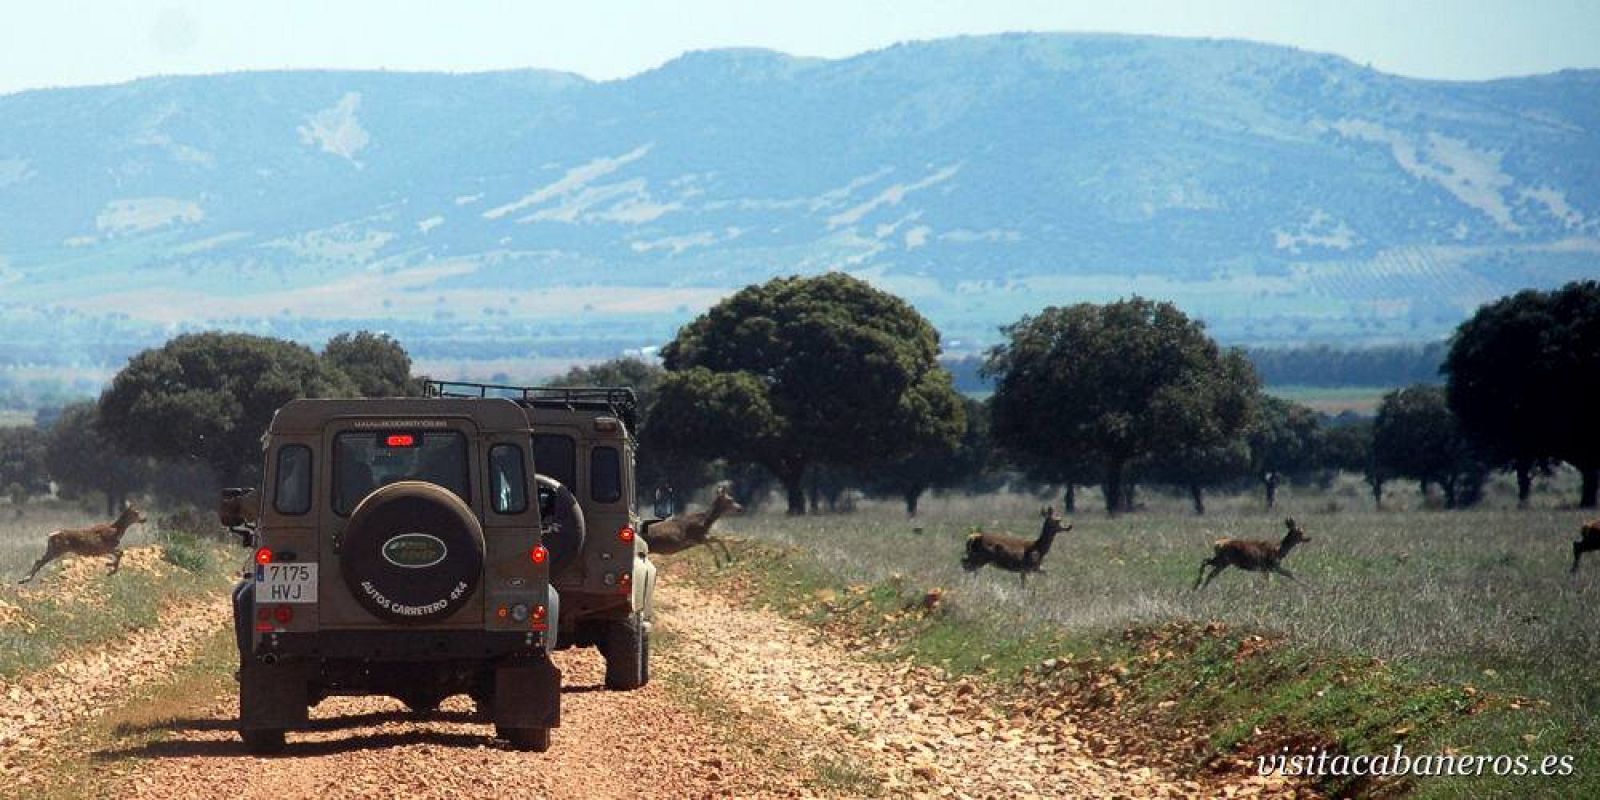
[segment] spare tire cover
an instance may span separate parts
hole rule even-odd
[[[484,564],[484,542],[481,524],[467,505],[449,489],[422,481],[401,481],[381,487],[363,499],[352,512],[341,545],[340,565],[344,580],[355,598],[379,619],[413,623],[434,621],[453,614],[469,601],[481,580]]]
[[[551,565],[550,575],[556,575],[575,562],[583,548],[586,535],[586,523],[581,507],[569,488],[549,476],[538,474],[536,480],[539,498],[542,530],[542,543],[550,553]]]

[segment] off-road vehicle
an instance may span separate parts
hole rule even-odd
[[[506,399],[399,398],[291,401],[277,412],[265,436],[264,488],[250,515],[256,516],[253,572],[235,594],[235,619],[240,647],[240,732],[254,752],[282,749],[286,730],[305,724],[308,707],[331,695],[378,694],[398,698],[415,711],[434,710],[446,696],[466,693],[514,748],[543,751],[559,718],[560,674],[549,658],[563,614],[550,575],[581,535],[574,504],[546,503],[553,520],[541,518],[528,413]],[[224,494],[223,511],[239,516],[239,491]],[[557,528],[547,539],[542,522]]]
[[[551,580],[563,603],[555,647],[595,646],[606,660],[606,688],[629,691],[649,681],[649,639],[656,568],[649,560],[636,507],[635,438],[637,403],[633,390],[625,387],[530,387],[436,381],[427,383],[429,395],[479,403],[494,397],[509,398],[523,409],[532,428],[531,442],[547,524],[551,529]],[[578,514],[563,514],[575,501]]]

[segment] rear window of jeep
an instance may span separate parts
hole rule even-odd
[[[341,433],[335,436],[334,457],[334,510],[341,515],[348,514],[365,496],[381,486],[403,480],[418,480],[430,482],[451,490],[464,501],[470,503],[468,450],[465,436],[455,431],[362,431]]]
[[[557,434],[534,434],[533,439],[533,458],[536,471],[557,481],[576,493],[576,445],[573,437]]]

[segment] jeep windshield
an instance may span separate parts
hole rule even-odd
[[[470,503],[468,478],[469,464],[465,436],[455,431],[362,431],[340,433],[335,437],[334,458],[334,511],[345,516],[365,497],[379,487],[402,480],[418,480],[436,484],[450,490],[463,500]]]

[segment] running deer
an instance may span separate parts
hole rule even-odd
[[[973,532],[967,539],[962,565],[968,571],[976,571],[986,564],[1017,573],[1024,587],[1028,572],[1043,573],[1041,565],[1057,534],[1073,529],[1071,523],[1063,523],[1062,516],[1051,507],[1040,510],[1043,521],[1039,535],[1033,542],[1017,537],[999,533]]]
[[[1214,552],[1212,557],[1203,561],[1193,589],[1197,590],[1208,584],[1225,568],[1231,566],[1244,570],[1260,572],[1265,579],[1270,573],[1276,573],[1295,580],[1293,574],[1281,566],[1281,562],[1297,544],[1312,541],[1291,517],[1285,520],[1287,532],[1282,541],[1276,545],[1267,540],[1245,540],[1226,538],[1216,540],[1213,545]],[[1208,576],[1205,572],[1207,566],[1212,568]]]
[[[63,529],[52,532],[48,535],[46,552],[36,561],[28,575],[19,582],[24,584],[32,580],[40,569],[50,562],[69,554],[84,556],[111,556],[108,574],[114,573],[118,570],[123,552],[119,544],[131,525],[145,522],[147,515],[129,502],[121,514],[113,522],[75,529]]]
[[[1572,573],[1577,572],[1582,554],[1586,552],[1600,551],[1600,517],[1586,522],[1580,527],[1580,539],[1573,542],[1572,548],[1573,552]]]
[[[656,522],[648,526],[642,535],[652,553],[673,554],[703,544],[714,544],[721,548],[723,556],[729,561],[733,560],[725,543],[721,539],[710,535],[710,531],[715,522],[726,513],[740,513],[744,509],[728,492],[727,487],[718,487],[713,503],[707,511],[687,514]],[[716,550],[712,549],[714,561],[720,567],[723,560],[717,556]]]

